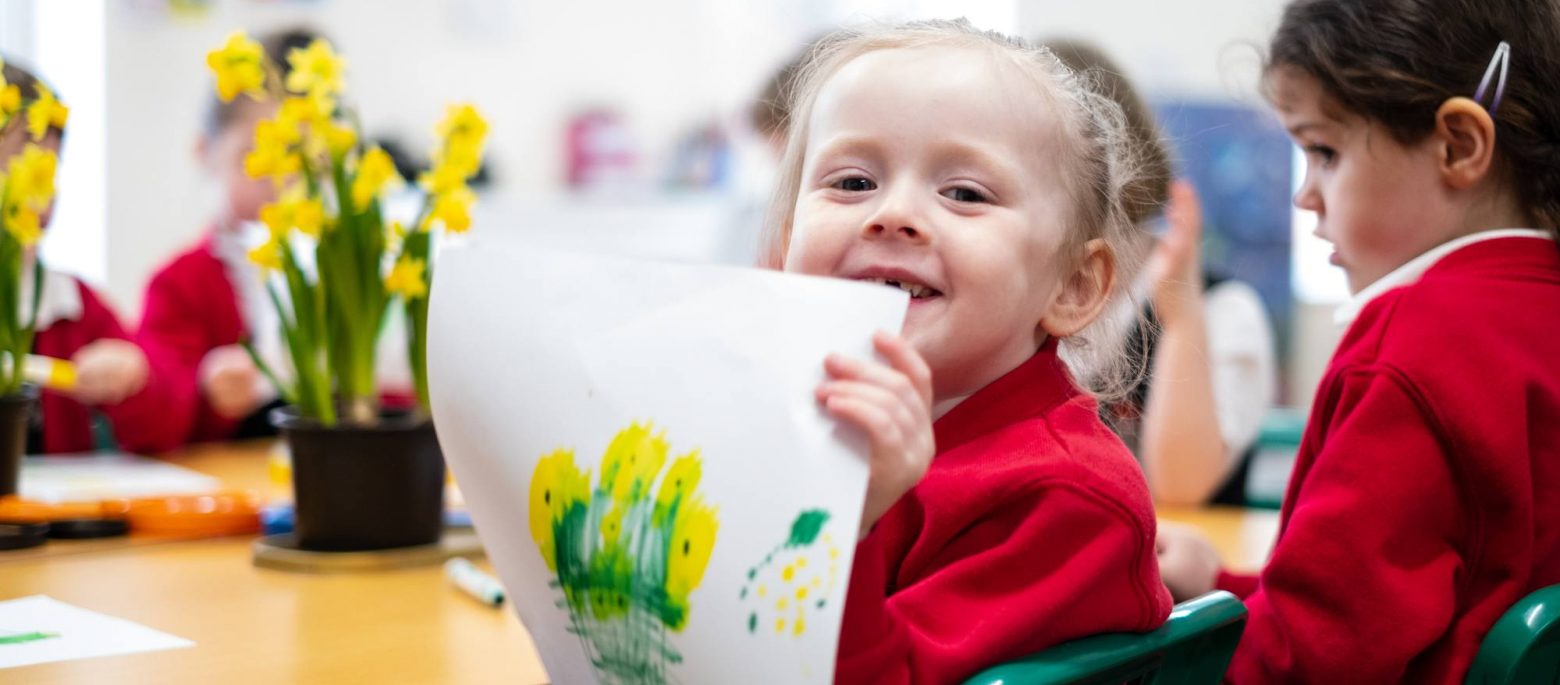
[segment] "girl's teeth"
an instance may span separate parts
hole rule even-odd
[[[932,289],[922,285],[907,283],[894,280],[879,278],[866,279],[866,281],[901,289],[910,294],[912,298],[921,298],[926,297],[932,294]]]

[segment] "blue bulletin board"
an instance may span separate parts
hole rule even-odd
[[[1292,143],[1269,111],[1239,105],[1176,101],[1157,102],[1154,108],[1163,131],[1172,148],[1178,175],[1191,179],[1199,192],[1204,211],[1204,261],[1209,271],[1249,283],[1258,291],[1272,318],[1281,359],[1286,357],[1292,318],[1291,272],[1291,233]]]

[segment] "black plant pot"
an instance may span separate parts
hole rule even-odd
[[[295,536],[299,548],[318,551],[362,551],[431,544],[439,541],[442,530],[445,466],[432,422],[402,414],[385,414],[377,425],[324,427],[317,422],[299,417],[291,406],[272,411],[272,422],[279,428],[290,446],[295,500]]]
[[[26,448],[29,420],[38,395],[36,388],[25,386],[19,393],[0,397],[0,496],[18,493],[21,464]]]

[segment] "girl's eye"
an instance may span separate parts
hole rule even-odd
[[[839,189],[848,192],[864,192],[876,189],[876,184],[868,178],[859,177],[848,177],[835,182],[834,186]]]
[[[943,196],[956,202],[965,203],[981,203],[988,202],[988,199],[980,192],[971,188],[965,187],[953,187],[942,192]]]
[[[1307,154],[1321,161],[1324,165],[1332,163],[1336,157],[1336,152],[1332,148],[1322,145],[1307,145],[1304,149]]]

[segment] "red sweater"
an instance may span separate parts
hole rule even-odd
[[[171,420],[180,426],[181,439],[189,442],[230,438],[240,420],[223,418],[214,412],[199,389],[198,372],[205,355],[215,348],[240,342],[246,333],[246,325],[240,312],[237,297],[224,265],[213,251],[212,239],[209,235],[204,240],[176,257],[153,276],[144,295],[143,317],[137,340],[149,353],[166,361],[170,382],[182,388],[178,405],[166,408]]]
[[[1159,577],[1154,546],[1155,520],[1146,484],[1133,457],[1098,417],[1095,402],[1074,387],[1051,342],[1027,362],[960,403],[934,425],[938,452],[925,478],[890,509],[858,545],[844,613],[836,676],[839,683],[950,683],[966,678],[983,669],[1072,639],[1097,633],[1152,630],[1162,624],[1171,608],[1171,598]]]
[[[1285,500],[1277,544],[1260,578],[1222,574],[1220,586],[1244,596],[1251,616],[1227,679],[1233,682],[1460,683],[1492,623],[1522,595],[1560,580],[1560,379],[1560,252],[1550,240],[1507,237],[1468,245],[1442,258],[1414,283],[1389,291],[1368,304],[1343,339],[1321,384]]]
[[[163,364],[149,356],[150,369],[147,385],[139,392],[117,405],[99,408],[112,423],[116,439],[122,448],[132,452],[153,453],[176,448],[182,441],[175,424],[169,422],[166,407],[177,402],[178,387],[167,383]],[[127,335],[115,315],[88,286],[76,279],[71,279],[79,289],[82,307],[80,319],[61,320],[38,332],[34,340],[33,351],[38,354],[68,360],[87,344],[100,339],[127,339]],[[95,448],[91,427],[91,409],[67,395],[46,390],[41,393],[43,448],[48,453],[88,451]]]

